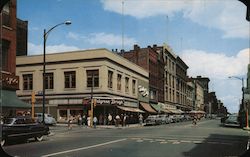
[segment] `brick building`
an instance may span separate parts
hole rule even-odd
[[[0,16],[1,36],[1,42],[2,48],[0,52],[2,57],[1,60],[1,66],[2,64],[1,71],[1,94],[2,102],[1,115],[4,116],[12,116],[18,114],[16,113],[27,111],[30,107],[30,105],[23,102],[17,98],[16,93],[17,88],[18,90],[19,84],[19,78],[16,74],[16,63],[17,41],[17,29],[16,6],[16,0],[12,0],[8,1],[5,1],[5,5],[1,6],[2,7]],[[21,44],[27,45],[27,43],[23,43]]]

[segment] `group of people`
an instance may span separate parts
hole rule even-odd
[[[137,123],[139,122],[142,126],[143,121],[143,117],[141,113],[138,117],[133,115],[134,114],[129,115],[125,114],[115,114],[113,115],[109,113],[107,116],[103,116],[101,113],[98,118],[95,115],[93,118],[93,125],[95,129],[97,124],[102,125],[114,125],[117,127],[121,125],[122,126],[127,126],[130,124]],[[91,126],[91,118],[86,116],[85,114],[81,115],[80,113],[78,116],[74,118],[71,116],[69,117],[68,122],[68,128],[71,129],[72,129],[72,124],[74,120],[77,120],[77,124],[80,126]]]

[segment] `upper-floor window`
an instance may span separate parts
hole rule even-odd
[[[109,69],[108,74],[108,88],[113,88],[113,71],[110,71]]]
[[[91,86],[95,87],[99,87],[99,70],[88,70],[86,71],[87,75],[87,87],[93,87]]]
[[[132,80],[132,94],[135,95],[136,93],[136,80]]]
[[[32,90],[33,88],[33,74],[23,74],[23,90]]]
[[[45,78],[45,89],[53,89],[54,87],[54,78],[53,73],[46,73]]]
[[[122,75],[121,74],[117,74],[117,90],[121,91],[121,83]]]
[[[10,2],[9,2],[5,4],[2,10],[3,10],[3,12],[9,13],[10,11]]]
[[[128,93],[129,91],[129,78],[127,77],[125,77],[125,92]]]
[[[64,72],[65,82],[65,88],[75,88],[76,86],[76,72],[74,71],[67,71],[69,72]]]
[[[2,70],[7,71],[8,71],[8,59],[9,57],[8,56],[9,52],[8,54],[9,50],[10,42],[7,40],[2,40],[2,59],[1,57],[2,65]]]

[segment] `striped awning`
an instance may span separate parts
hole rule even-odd
[[[152,113],[158,113],[147,103],[140,102],[140,104],[147,112]]]

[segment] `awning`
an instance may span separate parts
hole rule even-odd
[[[3,90],[2,91],[2,107],[15,108],[31,108],[31,105],[25,102],[24,102],[18,98],[15,91]]]
[[[157,113],[150,105],[146,103],[140,102],[140,104],[147,112],[152,113]]]
[[[162,110],[161,106],[157,104],[150,104],[157,112],[161,112]]]
[[[116,106],[120,109],[125,111],[134,112],[138,112],[143,113],[145,112],[137,108],[128,107],[120,106]]]

